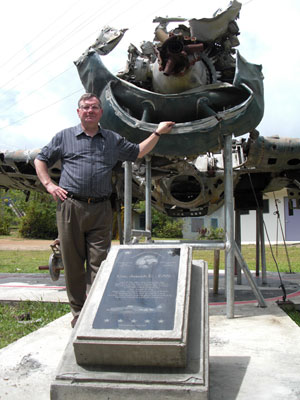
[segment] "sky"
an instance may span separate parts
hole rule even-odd
[[[143,40],[153,40],[155,25],[151,21],[157,16],[196,18],[210,18],[217,9],[226,9],[230,1],[218,0],[201,0],[190,2],[179,0],[125,0],[90,0],[86,3],[82,0],[54,0],[47,2],[36,0],[17,0],[8,2],[2,7],[0,19],[1,50],[0,75],[0,150],[34,149],[39,148],[48,143],[54,134],[64,128],[75,125],[79,122],[76,111],[78,98],[84,93],[74,62],[95,40],[104,26],[109,25],[116,28],[129,28],[120,44],[103,60],[113,74],[123,69],[126,65],[128,44],[133,43],[138,47]],[[257,128],[262,136],[300,137],[300,132],[298,119],[300,100],[300,54],[299,50],[300,28],[300,0],[239,0],[243,5],[237,22],[240,29],[238,50],[247,61],[257,64],[262,64],[264,77],[265,99],[265,113],[262,121]]]

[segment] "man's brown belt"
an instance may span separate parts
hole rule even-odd
[[[81,196],[71,192],[68,192],[67,195],[69,198],[84,202],[91,203],[96,203],[103,202],[109,199],[109,197],[108,196],[98,197],[91,197]]]

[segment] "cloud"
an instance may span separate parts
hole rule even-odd
[[[119,28],[129,28],[119,46],[104,60],[110,70],[114,73],[124,68],[127,56],[127,47],[131,41],[138,47],[142,40],[152,40],[154,27],[151,20],[156,16],[165,16],[193,18],[211,17],[218,8],[226,8],[229,1],[219,1],[199,2],[189,5],[181,0],[154,0],[150,2],[143,2],[136,0],[101,2],[97,0],[90,0],[87,8],[83,1],[70,0],[46,2],[36,0],[28,0],[25,2],[17,1],[18,13],[15,2],[7,2],[1,16],[0,33],[2,38],[1,51],[5,58],[1,64],[0,101],[3,108],[0,114],[0,148],[36,148],[46,144],[55,133],[63,128],[77,123],[76,106],[78,98],[84,90],[73,63],[97,37],[102,27],[107,24]],[[300,5],[297,0],[274,1],[260,0],[252,0],[244,2],[238,22],[241,31],[239,51],[249,61],[263,65],[265,92],[265,116],[259,128],[262,135],[299,136],[298,123],[298,108],[300,88],[299,57],[298,48]]]
[[[277,1],[270,2],[266,1],[253,1],[242,9],[239,25],[241,33],[240,38],[241,43],[240,50],[249,61],[262,64],[264,77],[265,99],[265,110],[264,117],[258,128],[263,136],[276,135],[288,137],[300,137],[300,132],[298,126],[298,106],[300,98],[300,76],[299,72],[300,56],[295,41],[299,36],[300,3],[295,0]]]

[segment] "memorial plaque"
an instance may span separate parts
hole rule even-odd
[[[130,249],[120,249],[116,258],[103,296],[95,317],[93,324],[93,329],[159,330],[173,330],[177,290],[179,261],[180,257],[180,249],[170,249],[164,248],[148,250],[136,248]]]
[[[187,245],[168,246],[152,244],[148,245],[133,245],[113,246],[106,260],[100,268],[76,326],[76,337],[73,344],[77,362],[81,365],[129,365],[184,366],[186,361],[187,325],[189,310],[190,276],[192,256],[192,249]]]
[[[153,359],[160,355],[163,361],[165,357],[165,350],[163,346],[148,356],[147,345],[142,344],[137,349],[139,354],[150,360],[143,366],[134,367],[124,363],[132,354],[131,347],[127,347],[127,351],[120,355],[119,346],[117,346],[116,354],[110,354],[105,343],[94,344],[92,350],[94,356],[100,346],[99,358],[103,356],[103,351],[109,355],[111,360],[115,360],[119,357],[118,363],[112,366],[99,364],[80,365],[74,351],[73,345],[83,319],[78,321],[79,325],[73,329],[69,343],[56,373],[55,379],[51,385],[51,400],[75,400],[90,399],[105,400],[109,399],[138,400],[144,399],[151,400],[163,399],[198,400],[207,400],[209,396],[209,337],[208,314],[208,284],[207,263],[198,260],[193,262],[192,271],[190,298],[190,312],[188,326],[189,331],[187,346],[186,366],[177,368],[173,357],[168,367],[157,366],[153,365]],[[137,331],[140,335],[145,331]],[[133,348],[139,344],[133,343]],[[181,279],[179,272],[178,283]],[[121,333],[131,332],[125,330]]]

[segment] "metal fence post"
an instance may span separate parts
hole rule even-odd
[[[131,238],[132,216],[132,163],[127,161],[125,163],[125,176],[124,199],[124,243],[126,244],[130,243]]]
[[[225,229],[226,237],[225,260],[226,286],[227,317],[228,318],[234,318],[234,244],[234,229],[233,184],[232,159],[232,135],[224,136],[224,158],[225,180],[225,199],[224,203],[225,213]]]
[[[151,234],[152,225],[151,210],[151,183],[152,185],[151,178],[151,157],[147,156],[146,157],[146,177],[145,198],[145,209],[146,213],[145,218],[145,230]],[[147,241],[151,241],[151,236],[147,237]]]

